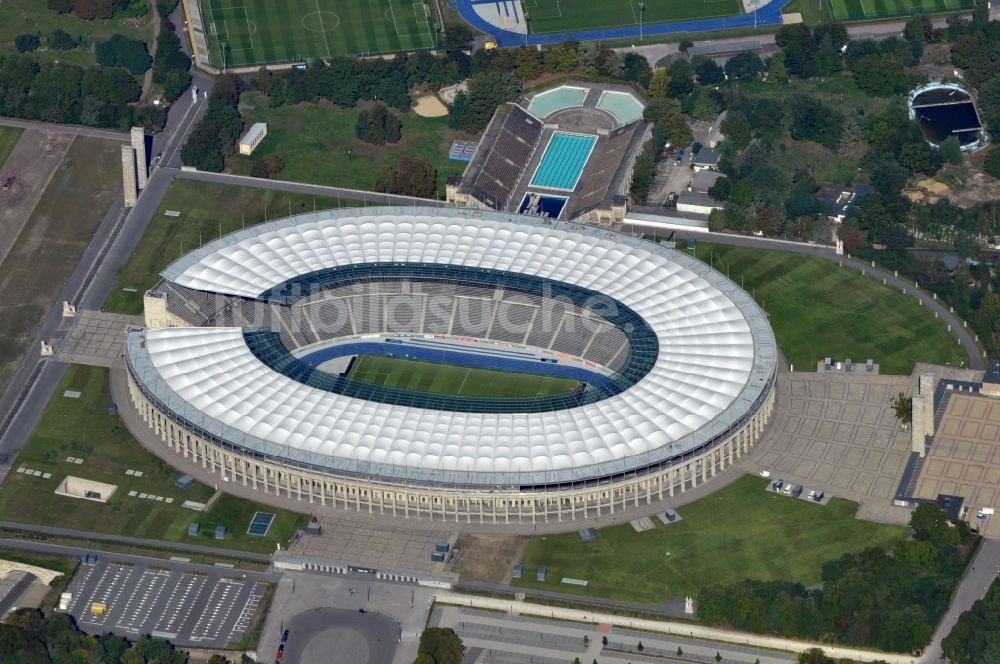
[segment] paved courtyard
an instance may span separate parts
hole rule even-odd
[[[907,521],[909,511],[890,507],[910,452],[910,434],[899,426],[890,399],[899,393],[911,394],[911,377],[867,374],[863,369],[855,372],[784,373],[778,383],[778,399],[773,418],[750,460],[752,470],[769,470],[773,477],[802,484],[806,490],[821,489],[828,495],[842,497],[861,502],[863,514],[880,521]]]
[[[973,516],[982,507],[1000,507],[1000,400],[972,394],[952,393],[949,397],[929,452],[920,471],[915,497],[933,499],[939,494],[964,496]],[[992,517],[986,525],[985,535],[1000,536],[1000,518]]]
[[[165,562],[161,567],[101,556],[95,564],[82,564],[68,590],[73,595],[69,610],[84,631],[97,634],[111,632],[133,639],[144,633],[169,639],[177,645],[208,648],[219,648],[241,639],[249,628],[266,588],[273,578],[267,575],[224,569]],[[94,603],[108,607],[103,613],[93,611]]]
[[[455,535],[446,530],[412,529],[389,526],[381,526],[371,521],[354,519],[349,515],[344,516],[324,515],[322,519],[322,532],[317,535],[305,534],[291,546],[289,553],[322,561],[390,571],[441,574],[444,569],[443,563],[432,562],[431,557],[437,544],[447,542],[454,545]]]
[[[87,310],[78,311],[72,322],[71,330],[57,350],[58,359],[63,362],[98,366],[111,367],[121,357],[126,330],[132,325],[144,326],[142,316],[131,316]]]

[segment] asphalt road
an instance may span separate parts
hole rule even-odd
[[[886,281],[886,284],[899,289],[907,294],[915,297],[932,312],[936,312],[945,323],[950,325],[968,355],[968,369],[981,370],[985,368],[984,358],[972,332],[963,326],[963,322],[950,312],[947,306],[916,288],[913,282],[907,281],[869,263],[844,256],[837,256],[833,248],[812,244],[752,236],[735,235],[705,231],[684,230],[675,232],[674,239],[694,239],[712,243],[743,247],[780,250],[809,255],[840,262],[845,266]],[[648,229],[625,224],[623,231],[629,233],[645,233]]]
[[[4,528],[52,536],[60,536],[99,541],[122,543],[158,549],[165,549],[209,555],[221,556],[268,563],[272,560],[270,555],[212,546],[206,546],[154,539],[134,537],[123,535],[111,535],[81,530],[5,521],[0,521],[0,528]]]
[[[392,662],[400,635],[400,627],[394,620],[384,614],[372,612],[360,613],[356,610],[322,607],[299,613],[286,622],[285,628],[289,630],[290,636],[285,646],[283,662],[287,664],[314,664],[321,661],[325,664],[384,664]],[[263,661],[270,661],[271,653],[259,653]]]

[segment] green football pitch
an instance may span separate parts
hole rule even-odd
[[[436,40],[431,21],[431,5],[407,0],[290,0],[286,2],[273,2],[269,0],[201,0],[203,17],[213,64],[227,68],[274,63],[307,61],[313,58],[337,55],[361,55],[434,48]]]
[[[522,7],[528,16],[529,30],[533,33],[548,33],[597,28],[612,28],[644,24],[681,21],[739,15],[743,13],[742,0],[644,0],[644,10],[640,10],[640,0],[603,0],[599,2],[589,2],[585,0],[523,0]]]
[[[380,356],[360,356],[355,361],[348,375],[350,379],[386,386],[431,393],[477,397],[534,397],[566,392],[577,389],[580,384],[576,381],[554,377],[532,374],[507,372],[422,361]]]
[[[922,13],[943,13],[973,8],[974,0],[829,0],[830,11],[833,17],[840,20],[859,20],[902,16],[906,16]]]

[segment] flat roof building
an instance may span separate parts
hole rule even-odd
[[[239,141],[239,151],[241,155],[251,155],[255,149],[267,134],[267,123],[254,123]]]

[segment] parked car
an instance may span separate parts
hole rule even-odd
[[[786,495],[791,495],[793,490],[793,484],[788,484],[783,487],[783,494]]]
[[[776,491],[780,491],[782,489],[783,485],[784,484],[782,479],[777,479],[772,482],[772,489]]]
[[[822,490],[818,490],[813,497],[814,501],[818,502],[822,501],[823,497],[824,497],[824,493]]]
[[[761,477],[766,478],[770,478],[771,474],[770,471],[765,470],[761,470],[759,474],[760,474]]]
[[[810,490],[807,497],[810,499],[814,499],[815,497],[816,491],[814,490]]]

